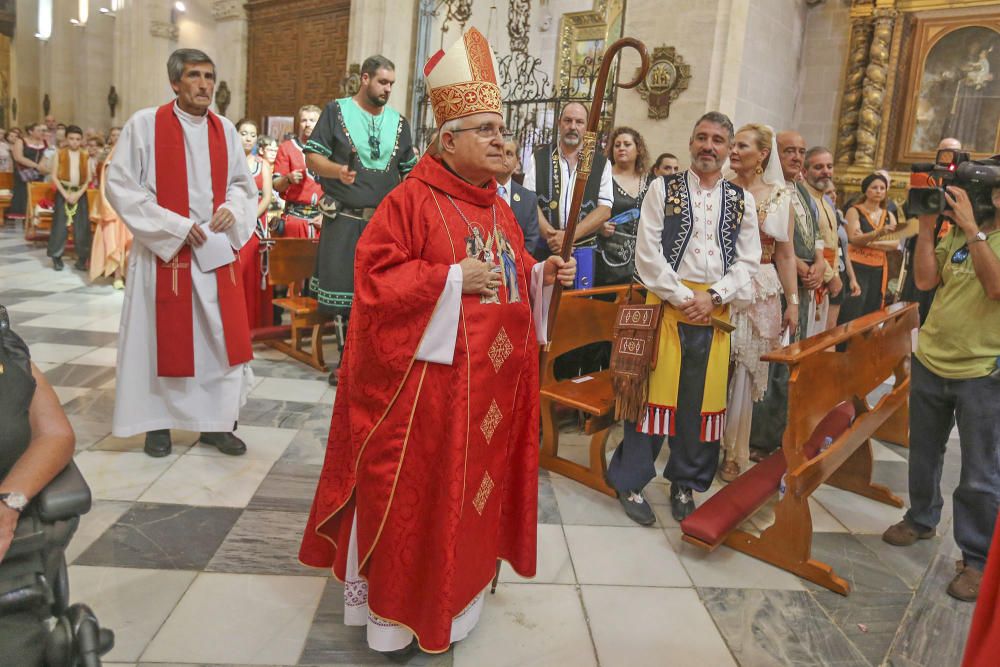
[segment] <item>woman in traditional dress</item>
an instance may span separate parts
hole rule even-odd
[[[783,316],[781,294],[797,294],[796,260],[792,241],[795,223],[791,208],[791,194],[787,188],[780,164],[774,130],[764,124],[747,124],[736,133],[730,155],[730,165],[735,174],[731,181],[752,195],[756,204],[762,251],[760,270],[753,278],[750,293],[739,296],[743,306],[734,310],[732,321],[736,328],[732,336],[734,370],[729,389],[726,424],[723,436],[724,461],[720,469],[720,478],[727,483],[736,478],[749,463],[749,448],[753,403],[763,398],[768,382],[768,363],[760,360],[761,355],[780,346],[783,329],[787,328],[793,331],[798,320],[798,306],[789,302]]]
[[[863,200],[849,208],[846,213],[849,254],[861,292],[860,296],[846,299],[841,308],[838,323],[842,324],[882,308],[885,294],[888,274],[886,253],[899,247],[897,242],[878,240],[896,229],[896,219],[893,213],[887,209],[887,198],[888,182],[882,174],[872,173],[862,181]]]
[[[41,181],[48,172],[48,167],[44,162],[44,156],[47,146],[43,137],[46,126],[42,123],[37,123],[27,128],[27,135],[22,139],[18,139],[13,148],[14,164],[14,185],[11,204],[8,210],[8,216],[24,218],[26,214],[28,195],[28,182]]]
[[[643,199],[650,180],[647,170],[648,154],[644,141],[637,131],[629,127],[621,126],[612,131],[607,156],[612,165],[612,174],[614,198],[610,219],[605,223],[597,240],[597,250],[595,278],[595,285],[606,285],[627,283],[633,279],[635,251],[639,214]]]
[[[240,260],[242,271],[248,318],[251,329],[272,325],[272,290],[267,280],[267,256],[266,247],[262,247],[262,241],[268,239],[267,211],[271,201],[272,189],[272,168],[267,161],[253,154],[253,150],[258,140],[258,129],[255,121],[244,119],[238,122],[237,127],[245,153],[248,167],[258,189],[258,199],[257,218],[254,233],[240,251]]]
[[[114,289],[123,289],[127,263],[128,252],[131,246],[133,236],[106,199],[105,192],[106,170],[102,168],[109,163],[111,156],[109,152],[105,160],[101,165],[98,194],[96,204],[90,214],[90,220],[96,223],[92,245],[89,276],[92,281],[100,277],[112,277]]]

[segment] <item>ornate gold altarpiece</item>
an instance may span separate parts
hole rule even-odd
[[[857,192],[863,178],[878,168],[888,168],[892,175],[891,197],[898,200],[905,199],[910,163],[933,161],[932,153],[915,153],[910,147],[924,66],[929,50],[941,36],[958,29],[991,24],[1000,18],[1000,6],[993,0],[852,0],[850,15],[850,38],[839,109],[835,154],[838,187],[850,194]],[[978,152],[975,157],[990,154],[997,151]]]

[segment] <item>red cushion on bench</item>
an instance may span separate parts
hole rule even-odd
[[[755,512],[778,488],[781,477],[786,472],[786,464],[783,452],[778,450],[719,491],[681,523],[682,533],[714,547],[721,543],[731,531]],[[850,426],[854,416],[854,406],[845,402],[836,407],[818,425],[803,448],[809,459],[817,455],[827,437],[837,438]]]

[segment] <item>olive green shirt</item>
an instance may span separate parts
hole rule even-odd
[[[993,301],[987,295],[975,272],[971,252],[960,264],[952,261],[956,252],[966,246],[966,236],[957,226],[953,227],[937,246],[936,257],[941,281],[924,325],[920,330],[916,355],[920,362],[938,376],[949,379],[969,379],[983,377],[995,371],[1000,353],[1000,301]],[[996,255],[1000,256],[1000,233],[992,231],[986,241]]]

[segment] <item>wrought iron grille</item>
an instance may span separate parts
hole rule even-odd
[[[511,0],[508,6],[508,34],[510,39],[511,53],[499,58],[497,64],[501,88],[505,93],[503,112],[506,124],[520,145],[522,160],[537,146],[554,141],[558,117],[563,109],[570,102],[581,102],[589,106],[593,103],[597,76],[601,65],[601,54],[595,53],[585,58],[575,66],[569,77],[563,78],[563,85],[558,85],[543,71],[541,59],[528,53],[530,0]],[[417,116],[412,123],[415,134],[415,145],[423,152],[436,127],[429,96],[425,89],[419,99]],[[599,132],[599,147],[602,151],[613,125],[616,87],[610,84],[602,93],[603,103]],[[613,81],[616,76],[610,76],[608,81]]]

